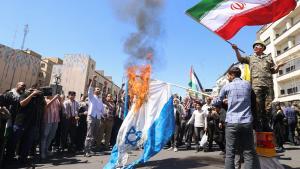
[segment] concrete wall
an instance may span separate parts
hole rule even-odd
[[[0,91],[1,93],[11,88],[14,88],[17,82],[21,81],[25,82],[28,87],[32,85],[37,82],[37,79],[40,68],[40,62],[41,58],[37,56],[31,55],[22,51],[13,49],[3,45],[0,45]]]
[[[75,91],[77,94],[76,99],[80,99],[80,95],[83,94],[87,94],[87,89],[88,81],[89,77],[92,77],[95,69],[95,61],[92,60],[89,55],[77,54],[68,54],[67,56],[66,54],[63,63],[61,82],[62,87],[63,85],[63,90],[67,96],[69,91]]]

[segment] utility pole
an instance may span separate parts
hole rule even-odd
[[[24,48],[26,37],[29,31],[29,26],[27,23],[24,28],[24,34],[22,43],[21,50],[25,49]]]

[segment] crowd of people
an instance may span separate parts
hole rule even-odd
[[[225,168],[234,168],[234,160],[236,155],[244,155],[247,168],[259,168],[257,157],[255,150],[253,130],[267,132],[273,131],[278,152],[284,152],[284,143],[288,142],[294,145],[300,145],[300,109],[296,102],[288,103],[272,103],[274,96],[271,75],[277,72],[283,64],[275,65],[269,57],[263,53],[266,47],[262,42],[257,42],[252,46],[255,52],[253,57],[242,57],[239,53],[236,45],[232,45],[239,61],[250,64],[251,72],[251,82],[240,79],[241,70],[235,66],[227,72],[228,83],[222,89],[218,97],[207,97],[203,100],[194,98],[190,96],[183,98],[175,94],[173,99],[175,123],[175,131],[166,148],[178,153],[182,148],[193,149],[197,152],[202,151],[206,152],[219,151],[225,158]],[[0,99],[0,167],[7,166],[17,161],[24,165],[30,163],[35,159],[45,160],[49,158],[55,153],[83,153],[85,157],[90,157],[96,153],[109,151],[116,142],[118,131],[124,118],[124,107],[131,107],[125,104],[125,93],[122,87],[118,95],[114,96],[107,90],[106,86],[100,88],[95,85],[96,76],[95,75],[89,85],[87,96],[81,96],[80,102],[76,100],[76,91],[69,91],[66,97],[62,95],[44,94],[36,85],[26,88],[26,84],[22,82],[17,83],[16,87],[1,94]],[[213,146],[214,141],[219,148]]]
[[[22,82],[17,83],[16,87],[1,94],[0,101],[0,168],[14,164],[17,162],[23,165],[31,164],[35,160],[45,160],[51,157],[55,153],[69,153],[73,154],[81,152],[88,158],[95,153],[110,150],[110,146],[115,145],[118,130],[123,120],[124,94],[123,89],[115,96],[108,92],[105,85],[102,89],[95,87],[95,77],[89,86],[88,96],[82,96],[78,102],[76,99],[76,92],[70,91],[67,96],[57,94],[55,95],[46,95],[35,84],[30,88],[26,88],[26,84]]]

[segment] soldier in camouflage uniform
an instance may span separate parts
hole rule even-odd
[[[250,56],[246,57],[242,57],[238,50],[237,46],[233,44],[232,47],[236,54],[238,61],[245,64],[249,64],[251,73],[251,80],[252,88],[254,92],[256,100],[256,114],[255,125],[257,130],[262,131],[270,131],[270,126],[268,125],[270,121],[271,113],[271,104],[274,98],[273,81],[272,75],[278,72],[280,67],[281,67],[285,64],[279,64],[277,65],[273,62],[272,57],[265,54],[263,52],[266,48],[265,44],[260,41],[256,41],[253,45],[254,54]]]

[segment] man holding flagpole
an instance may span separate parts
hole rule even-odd
[[[249,64],[251,73],[251,80],[252,88],[255,94],[256,102],[256,112],[257,118],[255,122],[255,126],[257,131],[262,131],[266,132],[271,131],[270,125],[269,125],[271,114],[271,105],[274,98],[273,84],[273,80],[272,75],[278,72],[280,67],[284,66],[283,62],[277,65],[273,62],[272,58],[264,53],[266,46],[262,41],[256,41],[253,45],[254,54],[249,57],[242,57],[239,51],[237,46],[233,44],[232,47],[236,54],[237,60],[242,63]]]

